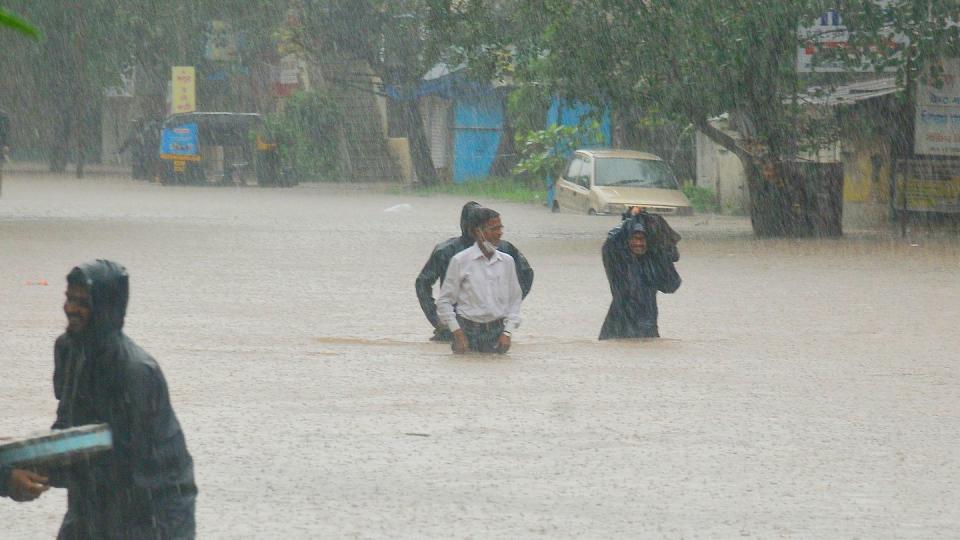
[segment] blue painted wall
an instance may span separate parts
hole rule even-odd
[[[582,118],[586,117],[593,111],[589,105],[578,102],[567,103],[555,98],[552,101],[547,117],[546,127],[556,124],[563,126],[575,126],[579,125]],[[602,116],[600,129],[604,139],[603,144],[584,144],[581,148],[600,147],[610,146],[612,140],[611,135],[611,127],[609,110],[605,110]]]
[[[496,158],[496,153],[500,143],[504,118],[504,103],[498,91],[481,94],[469,94],[456,97],[454,103],[453,147],[454,155],[452,177],[453,183],[463,183],[473,179],[487,176]]]
[[[547,115],[546,128],[555,124],[563,126],[579,126],[581,119],[592,113],[592,106],[578,102],[567,102],[554,98]],[[605,110],[600,121],[600,128],[604,141],[602,144],[585,143],[579,146],[581,148],[609,147],[612,143],[610,116],[609,110]],[[548,209],[552,207],[555,195],[555,180],[549,176],[546,180],[547,190],[546,196]]]

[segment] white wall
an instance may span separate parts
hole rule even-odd
[[[696,182],[698,186],[712,189],[718,196],[721,209],[725,212],[742,213],[747,212],[749,200],[744,169],[741,162],[737,156],[714,142],[699,130],[696,134]]]
[[[133,130],[134,99],[127,97],[109,97],[104,99],[101,118],[101,159],[104,164],[115,165],[121,164],[130,165],[130,150],[118,155],[117,151]]]

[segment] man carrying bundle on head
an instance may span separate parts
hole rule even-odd
[[[644,338],[659,337],[656,292],[674,293],[682,283],[674,264],[679,258],[676,244],[681,237],[660,216],[648,214],[635,207],[624,214],[624,219],[620,225],[610,231],[602,249],[602,258],[612,296],[611,304],[599,336],[599,340],[622,338]]]

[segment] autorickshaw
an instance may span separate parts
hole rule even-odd
[[[160,179],[163,184],[210,185],[247,185],[252,181],[261,186],[288,186],[295,183],[289,174],[283,174],[278,146],[267,138],[261,116],[255,113],[211,112],[177,113],[166,118],[162,126],[160,156],[162,162]]]

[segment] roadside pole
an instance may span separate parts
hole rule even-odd
[[[908,210],[907,189],[908,183],[911,177],[913,167],[912,166],[912,161],[908,160],[903,180],[903,184],[900,191],[901,204],[900,219],[900,228],[901,238],[906,238],[907,226],[907,214]]]

